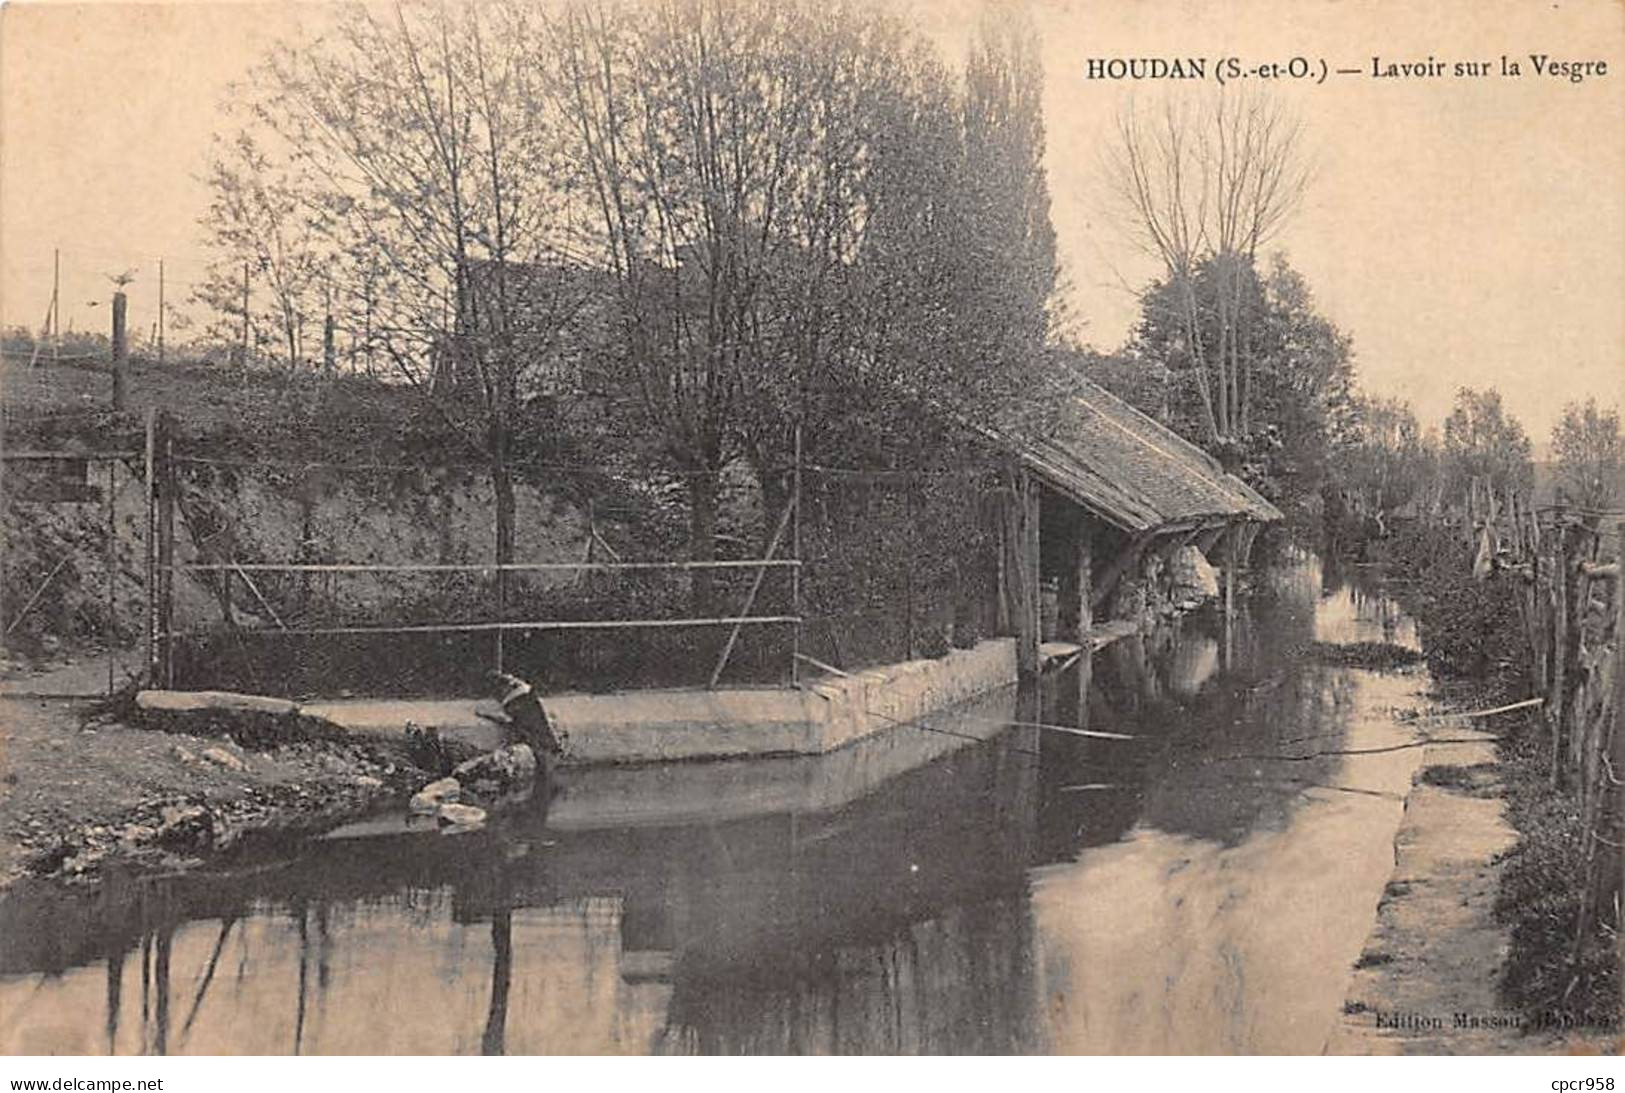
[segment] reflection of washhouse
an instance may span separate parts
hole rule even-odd
[[[446,837],[402,831],[308,843],[296,858],[240,863],[233,873],[103,885],[95,894],[39,887],[0,902],[0,1051],[395,1053],[696,1050],[1007,1050],[1033,1027],[1016,1001],[1024,957],[1024,866],[1031,855],[1036,744],[1030,730],[1015,730],[984,746],[943,735],[952,750],[849,801],[827,791],[810,765],[790,765],[779,788],[800,779],[827,808],[593,827],[590,786],[570,788],[548,815],[540,808],[478,835]],[[873,748],[843,761],[883,771],[895,759]]]
[[[1125,742],[1044,734],[1040,782],[1039,861],[1070,861],[1085,849],[1117,841],[1138,824],[1231,844],[1268,817],[1284,817],[1305,787],[1323,783],[1336,762],[1332,757],[1305,762],[1277,757],[1335,745],[1346,734],[1355,691],[1347,673],[1306,662],[1303,651],[1313,637],[1319,573],[1303,571],[1272,582],[1238,620],[1225,656],[1219,621],[1191,619],[1159,635],[1126,637],[1044,679],[1042,720],[1066,726],[1120,733],[1134,738]]]

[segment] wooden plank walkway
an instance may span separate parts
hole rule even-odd
[[[1098,651],[1122,638],[1139,632],[1139,626],[1134,622],[1118,620],[1101,624],[1089,630],[1087,643],[1091,651]],[[1045,668],[1068,660],[1083,649],[1083,644],[1067,641],[1042,642],[1039,647],[1040,662]]]

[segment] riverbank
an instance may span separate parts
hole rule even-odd
[[[1394,842],[1394,870],[1378,909],[1377,919],[1347,987],[1343,1016],[1325,1046],[1328,1054],[1563,1054],[1617,1052],[1617,1008],[1596,997],[1563,997],[1540,982],[1567,972],[1568,954],[1563,944],[1573,915],[1565,903],[1570,881],[1552,870],[1552,825],[1532,822],[1534,814],[1564,807],[1538,768],[1536,713],[1520,710],[1486,719],[1439,720],[1438,741],[1425,747]],[[1457,682],[1436,691],[1447,715],[1506,704],[1498,686]]]
[[[496,702],[343,702],[307,705],[250,696],[143,691],[127,702],[55,696],[57,686],[94,692],[97,680],[76,678],[72,665],[0,692],[0,888],[21,876],[90,878],[112,863],[165,871],[230,849],[250,833],[298,832],[326,828],[397,804],[446,771],[407,729],[412,725],[435,731],[440,751],[454,761],[498,747],[506,740]],[[549,714],[568,739],[571,766],[659,765],[679,760],[771,759],[829,754],[915,721],[1003,695],[1017,679],[1013,640],[996,638],[936,659],[910,661],[821,681],[802,690],[691,691],[550,697]],[[957,733],[977,740],[1008,721],[1009,712]]]
[[[138,730],[104,715],[105,703],[95,699],[0,696],[0,890],[26,875],[91,879],[113,863],[162,872],[229,849],[253,833],[317,829],[408,795],[427,776],[400,753],[372,742],[299,742],[252,752],[224,739]]]

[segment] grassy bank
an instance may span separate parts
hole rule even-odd
[[[1577,945],[1575,935],[1585,874],[1579,795],[1570,788],[1552,789],[1550,774],[1550,748],[1537,713],[1500,741],[1508,820],[1519,831],[1519,841],[1507,855],[1496,913],[1512,930],[1512,946],[1502,982],[1508,997],[1523,1011],[1569,1015],[1584,1027],[1617,1028],[1621,1014],[1621,981],[1614,940],[1600,924]]]

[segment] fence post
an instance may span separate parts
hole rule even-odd
[[[905,659],[912,660],[915,654],[916,640],[914,620],[914,564],[915,552],[911,546],[903,551],[904,570],[905,632]],[[905,528],[911,544],[916,541],[914,528],[913,497],[914,477],[911,470],[904,473],[904,488]]]
[[[504,656],[504,631],[501,624],[506,621],[506,612],[507,572],[503,567],[503,554],[501,546],[503,532],[502,528],[501,499],[495,497],[496,490],[494,490],[494,498],[497,511],[496,520],[497,524],[496,533],[498,544],[496,556],[495,585],[496,613],[497,628],[493,631],[494,645],[494,670],[499,673],[505,671]]]
[[[103,639],[106,644],[107,666],[107,692],[110,698],[115,690],[115,652],[116,636],[115,613],[116,591],[116,540],[117,532],[116,509],[116,472],[118,463],[117,459],[109,458],[107,472],[107,538],[104,553],[104,563],[106,586],[106,614],[103,629]]]
[[[801,537],[802,493],[802,429],[799,420],[794,429],[794,462],[792,488],[794,504],[792,519],[792,557],[796,564],[792,569],[792,613],[796,618],[793,628],[792,641],[791,674],[792,685],[799,685],[799,668],[802,640],[802,590],[801,585],[802,541]]]
[[[1589,727],[1586,722],[1586,683],[1592,678],[1586,668],[1586,622],[1588,617],[1593,580],[1588,563],[1595,561],[1601,536],[1587,523],[1582,523],[1577,530],[1582,534],[1576,547],[1575,583],[1570,605],[1572,642],[1575,668],[1571,700],[1565,703],[1565,735],[1568,767],[1584,781],[1585,747]]]
[[[159,436],[157,477],[158,585],[158,620],[160,640],[161,686],[172,687],[174,683],[173,596],[174,558],[174,515],[178,481],[174,464],[173,420],[166,411],[158,419]]]
[[[1585,879],[1571,955],[1571,965],[1577,969],[1584,954],[1586,942],[1600,920],[1613,928],[1617,955],[1625,955],[1625,940],[1619,937],[1625,900],[1625,803],[1625,734],[1619,725],[1625,713],[1625,572],[1625,520],[1618,525],[1621,544],[1613,575],[1613,691],[1606,714],[1591,737],[1599,762],[1584,764],[1596,771],[1585,784],[1589,799],[1582,802],[1582,837],[1584,849]]]
[[[127,335],[127,297],[123,291],[116,291],[112,298],[112,329],[111,333],[112,355],[112,408],[118,412],[125,408],[127,398],[126,383],[126,368],[128,352]]]
[[[9,535],[0,533],[0,652],[4,652],[4,635],[9,633],[9,629],[5,607],[5,590],[9,587],[7,583],[9,559],[8,541]],[[0,398],[0,532],[4,529],[3,521],[9,507],[5,471],[6,462],[5,417],[6,417],[4,400]]]
[[[1550,786],[1555,789],[1562,785],[1562,724],[1566,682],[1566,661],[1568,618],[1567,595],[1567,531],[1561,509],[1556,515],[1553,575],[1551,635],[1552,639],[1552,682],[1547,695],[1546,714],[1550,736]]]
[[[730,658],[745,619],[749,617],[766,574],[768,565],[774,558],[799,499],[793,496],[780,518],[759,566],[756,571],[752,584],[737,617],[733,619],[733,623],[723,649],[708,681],[708,690],[715,688]]]
[[[145,585],[144,661],[148,686],[156,686],[159,678],[157,652],[158,619],[157,554],[157,482],[156,478],[157,442],[156,409],[149,407],[145,421],[144,470],[146,514],[144,563]]]
[[[1598,826],[1608,828],[1607,842],[1600,842],[1605,851],[1596,858],[1602,865],[1593,883],[1592,904],[1613,927],[1617,950],[1625,950],[1625,937],[1621,936],[1625,921],[1621,912],[1625,905],[1625,837],[1625,732],[1620,727],[1625,715],[1625,520],[1615,528],[1620,539],[1614,582],[1615,631],[1613,657],[1613,699],[1609,718],[1603,727],[1599,742],[1606,779]]]

